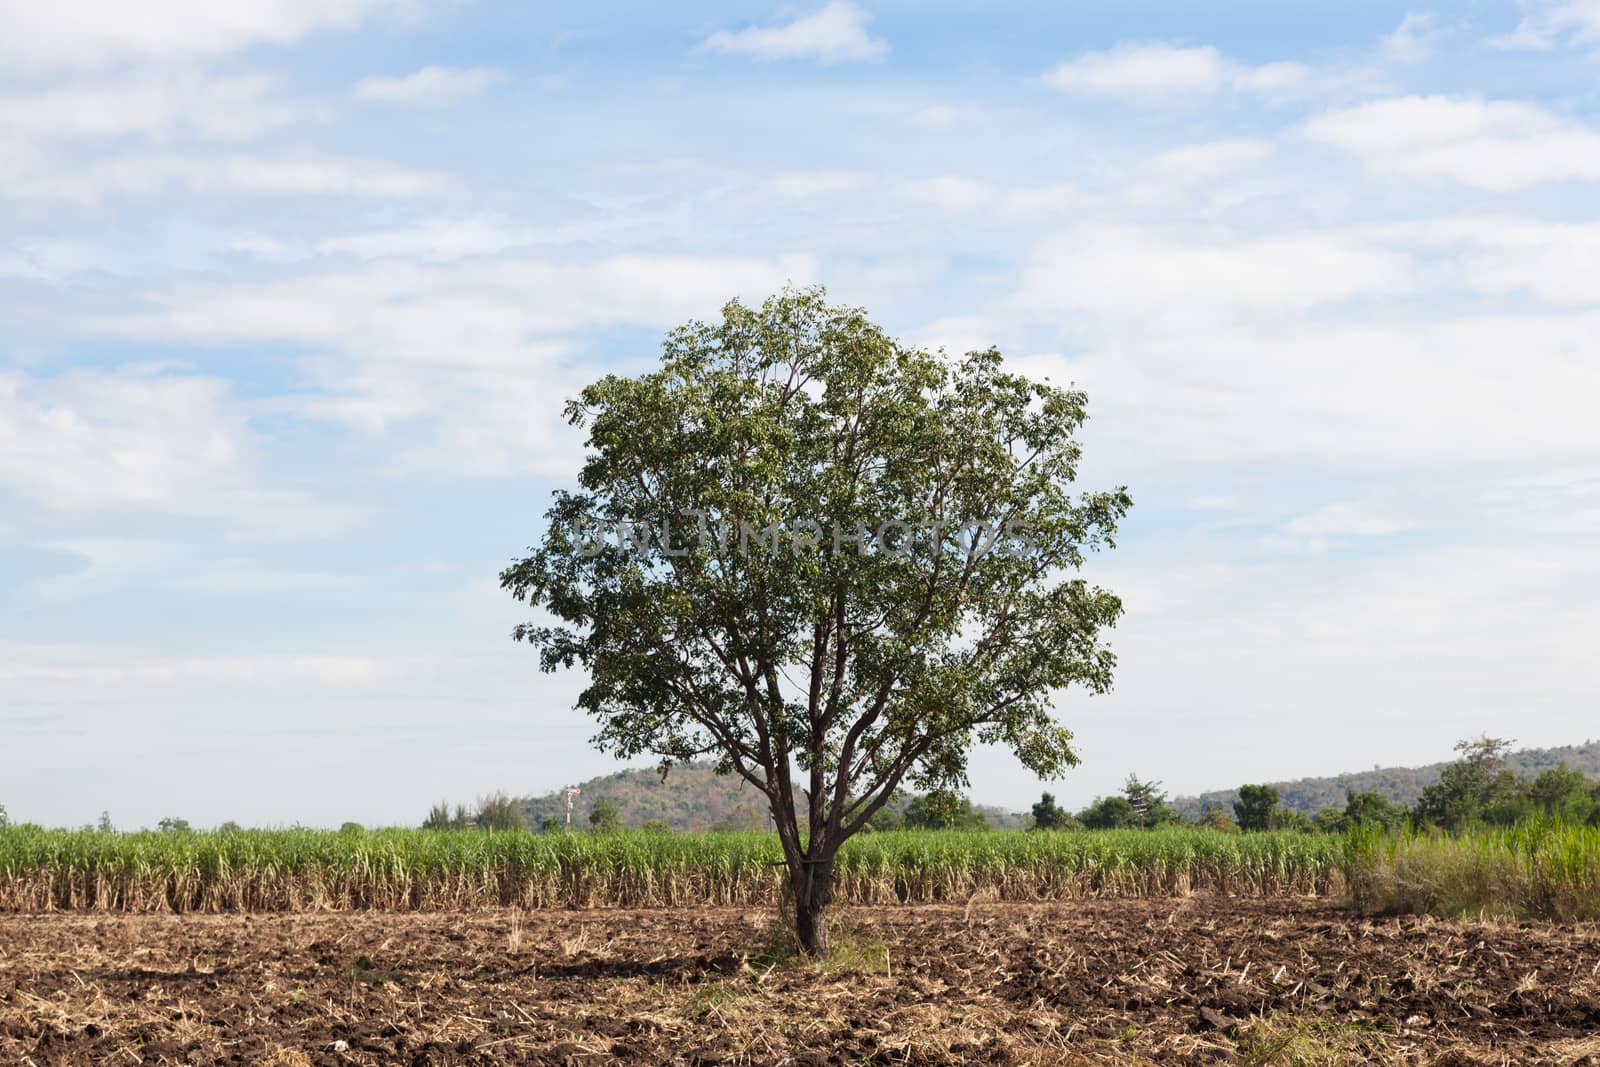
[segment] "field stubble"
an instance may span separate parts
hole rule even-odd
[[[766,908],[438,913],[0,916],[0,1062],[22,1064],[278,1065],[603,1063],[618,1059],[645,1063],[1430,1064],[1600,1064],[1600,927],[1455,922],[1423,917],[1364,918],[1308,898],[1245,899],[1194,895],[1183,898],[845,908],[838,913],[840,940],[857,948],[844,963],[823,967],[762,957],[775,912]]]

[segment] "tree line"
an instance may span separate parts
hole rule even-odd
[[[1074,815],[1060,808],[1048,792],[1033,807],[1032,826],[1040,830],[1142,828],[1193,822],[1226,831],[1292,830],[1339,833],[1361,825],[1393,830],[1406,825],[1458,832],[1478,827],[1512,825],[1530,818],[1555,817],[1571,825],[1600,825],[1600,784],[1563,763],[1528,778],[1506,767],[1511,740],[1483,736],[1456,743],[1459,758],[1446,766],[1438,780],[1424,788],[1415,806],[1394,802],[1376,791],[1347,790],[1344,806],[1331,805],[1312,816],[1281,804],[1277,789],[1267,784],[1242,784],[1230,809],[1209,800],[1192,821],[1171,806],[1158,782],[1145,782],[1130,774],[1122,794],[1101,798]]]

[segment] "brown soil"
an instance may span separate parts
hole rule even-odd
[[[590,1064],[620,1059],[649,1063],[1235,1063],[1600,1064],[1600,925],[1455,924],[1419,917],[1364,919],[1313,900],[1195,898],[840,909],[834,922],[840,957],[825,967],[761,956],[773,930],[773,913],[738,909],[511,913],[168,916],[0,915],[0,1064],[17,1064]]]

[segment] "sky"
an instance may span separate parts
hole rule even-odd
[[[1592,0],[1463,3],[930,0],[553,5],[465,0],[77,1],[0,0],[0,799],[13,819],[142,827],[166,816],[257,824],[417,823],[435,800],[549,791],[616,767],[587,743],[596,726],[571,708],[583,678],[539,673],[536,653],[508,636],[526,612],[498,588],[497,572],[540,536],[551,491],[574,482],[584,439],[561,420],[561,402],[602,373],[647,370],[671,326],[794,284],[820,283],[907,342],[959,352],[996,345],[1020,368],[1088,391],[1083,488],[1128,485],[1135,502],[1116,551],[1090,557],[1087,576],[1124,597],[1114,692],[1056,700],[1084,763],[1045,787],[1000,750],[974,756],[973,798],[1022,810],[1046,787],[1077,808],[1136,773],[1180,794],[1256,781],[1448,759],[1453,741],[1483,732],[1542,747],[1594,736],[1600,615],[1600,4]]]

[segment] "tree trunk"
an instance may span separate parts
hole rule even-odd
[[[830,952],[826,909],[826,905],[813,902],[809,905],[797,900],[795,912],[796,932],[801,948],[807,955],[817,958],[826,958]]]
[[[800,947],[807,955],[820,958],[829,955],[827,908],[832,896],[834,859],[831,855],[825,857],[813,855],[801,862],[799,875],[792,880],[796,933]]]

